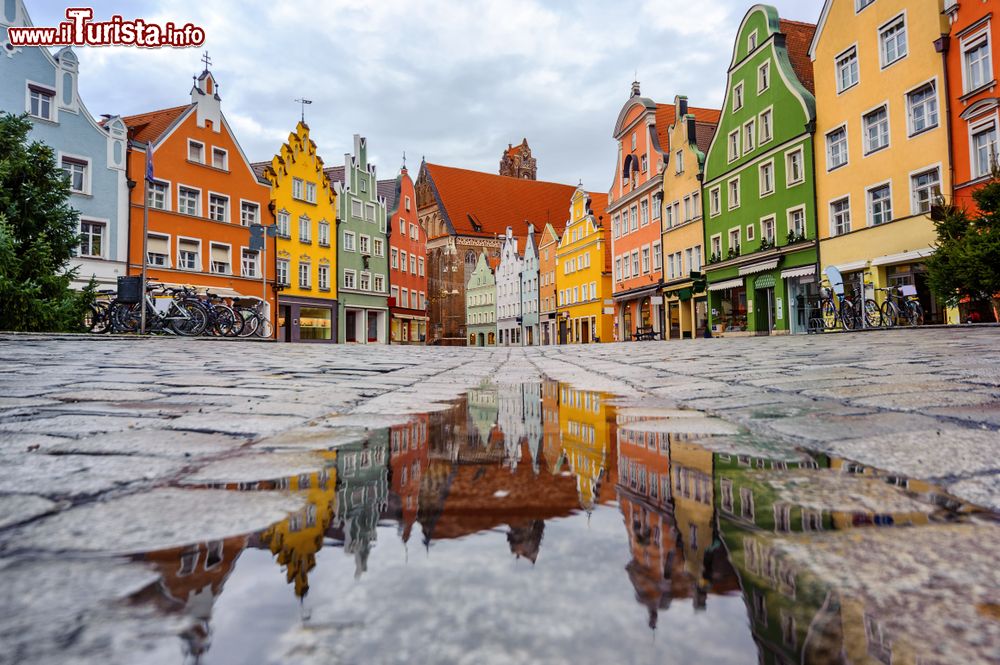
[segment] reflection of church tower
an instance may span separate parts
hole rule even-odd
[[[512,553],[519,558],[524,557],[535,563],[539,553],[544,530],[544,520],[535,519],[522,526],[510,525],[507,535],[507,539]]]
[[[349,445],[338,449],[337,462],[337,506],[336,521],[343,531],[345,552],[354,556],[356,564],[355,574],[358,578],[367,568],[367,559],[376,536],[376,528],[380,515],[388,506],[388,430],[382,430],[372,434],[367,443]]]
[[[525,137],[520,144],[516,146],[509,144],[500,161],[499,175],[521,179],[536,180],[537,176],[536,160],[532,157],[531,150]]]

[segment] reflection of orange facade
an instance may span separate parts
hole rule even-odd
[[[561,471],[563,455],[560,427],[559,410],[559,383],[555,381],[544,381],[542,385],[542,429],[543,433],[542,454],[549,472],[554,474]]]
[[[406,424],[390,427],[390,446],[391,491],[394,501],[398,501],[401,536],[405,543],[409,540],[411,527],[417,516],[419,505],[421,481],[429,463],[427,440],[429,416],[421,414]]]
[[[250,223],[273,224],[269,187],[257,178],[222,113],[220,99],[212,74],[206,70],[195,82],[191,104],[125,118],[132,144],[128,160],[128,178],[140,184],[131,191],[130,207],[129,274],[140,275],[143,257],[143,198],[147,147],[151,145],[155,181],[150,196],[147,250],[149,280],[206,287],[226,296],[236,294],[266,299],[274,316],[275,239],[267,239],[266,257],[250,250]],[[263,282],[266,258],[266,278]]]

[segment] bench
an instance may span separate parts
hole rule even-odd
[[[644,327],[638,327],[632,336],[634,340],[638,341],[647,340],[654,340],[658,338],[662,339],[662,334],[654,330],[653,326],[648,326]]]

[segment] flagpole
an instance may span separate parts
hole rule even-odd
[[[140,317],[140,334],[144,335],[146,331],[146,303],[145,299],[146,291],[147,269],[148,249],[147,245],[148,239],[148,204],[150,181],[150,152],[152,148],[151,144],[147,141],[145,153],[145,170],[143,180],[144,185],[143,196],[143,228],[142,251],[141,286],[140,301],[141,312]]]

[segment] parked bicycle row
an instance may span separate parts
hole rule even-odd
[[[208,291],[201,293],[189,286],[171,286],[147,281],[144,294],[139,277],[120,278],[118,289],[99,290],[97,300],[90,307],[84,324],[91,333],[136,333],[143,329],[149,333],[185,336],[271,337],[272,327],[262,299],[250,297],[230,297]]]
[[[864,288],[854,286],[850,295],[846,293],[840,272],[835,268],[828,268],[826,272],[831,287],[822,287],[818,310],[810,320],[810,331],[841,329],[852,330],[867,328],[889,328],[905,325],[916,326],[924,324],[924,313],[915,287],[911,285],[872,288],[875,294],[883,293],[881,303],[874,298],[867,296],[867,283]]]

